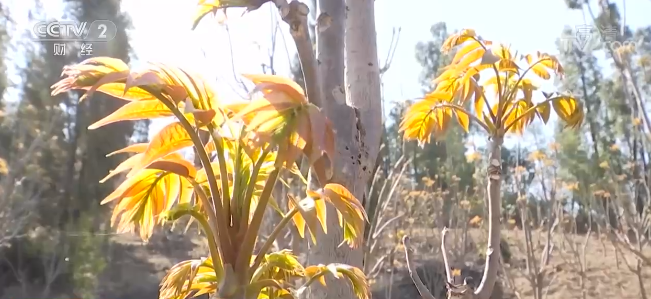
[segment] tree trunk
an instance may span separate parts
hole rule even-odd
[[[482,280],[476,292],[476,298],[483,299],[488,299],[492,293],[497,277],[499,267],[501,232],[501,198],[502,166],[501,151],[503,141],[503,137],[499,136],[493,136],[490,146],[490,156],[487,176],[488,180],[488,195],[489,233],[485,267]]]
[[[354,185],[346,186],[364,203],[366,199],[366,194],[369,180],[372,176],[380,146],[382,134],[382,116],[380,73],[378,64],[377,47],[374,13],[374,0],[346,0],[345,13],[346,20],[345,37],[345,69],[346,101],[347,105],[351,106],[354,113],[354,130],[347,129],[354,136],[344,136],[338,137],[338,142],[349,143],[351,158],[348,162],[357,170]],[[342,157],[342,162],[347,160],[346,157]]]
[[[320,14],[327,13],[333,21],[327,30],[319,32],[317,39],[317,58],[323,98],[323,108],[327,116],[333,123],[336,134],[336,144],[337,156],[333,162],[335,171],[332,182],[344,185],[364,204],[367,186],[379,151],[382,121],[380,94],[380,83],[377,53],[373,0],[320,0],[319,5]],[[317,237],[318,246],[310,249],[308,264],[346,263],[361,268],[363,267],[362,247],[352,249],[345,245],[339,246],[343,239],[343,232],[339,225],[334,209],[329,207],[327,220],[328,234],[319,233]],[[328,278],[327,282],[328,290],[315,283],[310,290],[310,298],[346,299],[355,297],[349,285],[343,280]]]

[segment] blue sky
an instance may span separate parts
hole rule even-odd
[[[401,37],[390,69],[383,79],[385,100],[390,102],[422,96],[419,81],[421,68],[415,58],[414,49],[417,42],[430,39],[430,25],[439,22],[446,22],[449,30],[471,28],[487,39],[510,44],[521,53],[538,51],[557,53],[555,42],[565,26],[575,27],[586,23],[581,12],[568,10],[563,0],[459,0],[455,1],[433,0],[377,0],[375,5],[379,57],[382,62],[388,53],[394,27],[401,27]],[[146,60],[165,62],[181,66],[203,74],[208,79],[213,81],[222,99],[237,98],[237,82],[232,73],[261,73],[261,63],[268,61],[267,55],[271,47],[272,24],[275,23],[276,9],[269,3],[257,10],[241,17],[241,10],[229,12],[228,29],[232,46],[232,58],[227,30],[214,19],[210,18],[203,20],[195,32],[190,30],[192,16],[195,10],[197,1],[177,0],[122,0],[123,9],[132,17],[131,44],[140,63]],[[279,74],[289,74],[288,58],[293,57],[294,47],[286,25],[281,22],[276,48],[275,65]],[[648,25],[648,13],[651,9],[651,1],[643,0],[627,1],[626,23],[633,28]],[[27,25],[27,9],[32,5],[32,1],[17,1],[10,4],[13,18]],[[61,18],[61,3],[56,0],[45,0],[44,4],[50,18]],[[152,132],[157,131],[164,122],[158,122],[152,126]],[[17,29],[28,30],[28,26],[21,26]],[[621,8],[622,0],[614,1]],[[647,19],[643,18],[643,12],[647,12]]]

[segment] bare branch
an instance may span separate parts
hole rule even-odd
[[[398,27],[396,32],[396,28],[393,29],[392,36],[389,48],[389,51],[387,52],[387,56],[385,59],[384,65],[380,69],[380,76],[381,76],[389,70],[395,54],[399,40],[401,31],[401,27]]]
[[[446,279],[448,283],[453,283],[452,275],[451,274],[449,262],[447,257],[446,242],[446,235],[448,231],[448,227],[444,227],[444,228],[441,233],[441,251],[443,256],[443,260],[446,272]]]
[[[388,205],[393,197],[394,192],[398,189],[398,185],[405,171],[411,160],[411,158],[404,163],[403,164],[404,154],[396,163],[389,174],[387,179],[383,184],[382,188],[379,193],[377,203],[372,207],[367,208],[368,213],[372,215],[369,231],[365,241],[366,246],[365,247],[364,256],[365,258],[374,251],[379,240],[378,236],[390,222],[400,217],[400,216],[384,221],[384,213],[388,207]],[[387,185],[389,185],[390,179],[392,179],[391,189],[386,197],[384,195]],[[400,174],[395,175],[393,173],[401,166]],[[384,223],[382,227],[378,228],[378,223]],[[379,209],[377,205],[381,205]]]
[[[231,63],[231,68],[234,80],[246,91],[247,94],[251,93],[249,89],[243,81],[237,77],[235,70],[235,65],[234,61],[233,48],[230,30],[227,24],[223,24],[226,31],[228,38],[229,47]]]
[[[268,63],[262,63],[262,72],[267,75],[267,71],[270,71],[272,75],[276,75],[275,62],[275,57],[277,42],[277,36],[280,31],[279,28],[279,23],[274,14],[272,14],[271,17],[271,26],[270,24],[271,30],[271,44],[267,54],[268,58]]]
[[[621,246],[624,248],[628,251],[630,252],[640,259],[645,264],[649,266],[651,266],[651,259],[647,257],[640,251],[636,249],[635,248],[627,238],[620,233],[615,233],[616,238],[617,236],[617,241],[623,244],[625,246]]]
[[[414,250],[411,246],[409,236],[405,235],[402,240],[404,246],[406,261],[409,274],[415,285],[418,291],[424,299],[436,299],[429,291],[420,278],[418,274],[415,270],[416,267],[413,263],[413,258],[412,253]],[[449,277],[449,269],[447,274]]]
[[[400,214],[387,220],[382,226],[378,227],[374,233],[372,235],[374,239],[378,237],[384,230],[388,225],[397,220],[401,218],[406,214],[402,213]]]
[[[26,164],[30,161],[37,150],[42,147],[46,137],[50,134],[55,127],[54,123],[60,118],[54,117],[48,121],[47,130],[40,133],[31,143],[27,150],[22,153],[22,158],[18,160],[14,160],[9,166],[9,173],[0,182],[0,247],[7,242],[19,237],[22,231],[26,225],[34,206],[38,203],[37,199],[40,195],[41,190],[37,187],[32,190],[25,190],[24,185],[20,183],[23,175]],[[16,187],[22,193],[23,197],[20,201],[15,201]]]
[[[291,34],[295,42],[304,77],[307,96],[309,101],[318,106],[322,107],[320,90],[317,69],[317,62],[312,42],[309,35],[308,20],[309,8],[305,3],[295,0],[289,3],[285,0],[273,0],[278,8],[282,19],[289,25]]]

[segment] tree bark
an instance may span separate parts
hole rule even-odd
[[[347,188],[364,204],[368,182],[372,174],[380,146],[382,119],[380,93],[380,81],[378,64],[373,0],[319,0],[319,15],[326,13],[331,17],[331,23],[327,30],[318,30],[317,43],[317,52],[318,70],[321,81],[322,107],[333,124],[336,135],[336,143],[337,157],[333,160],[335,172],[331,182],[341,184]],[[310,249],[308,264],[344,263],[363,268],[362,247],[352,249],[342,243],[343,233],[333,208],[329,208],[327,222],[328,234],[318,233],[317,239],[318,245]],[[310,289],[309,298],[346,299],[355,297],[350,287],[344,280],[327,278],[327,290],[318,284],[314,284]]]
[[[502,166],[501,151],[503,141],[503,137],[499,136],[493,136],[490,146],[490,153],[489,164],[487,172],[488,184],[488,193],[489,233],[485,267],[483,276],[480,284],[475,293],[475,298],[484,299],[490,298],[496,281],[499,267],[500,251],[500,244],[501,238],[500,234],[501,226],[501,198]]]

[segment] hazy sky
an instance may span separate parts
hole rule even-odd
[[[555,41],[560,35],[564,26],[575,27],[586,23],[581,11],[571,11],[567,9],[563,0],[461,0],[454,1],[433,0],[377,0],[375,5],[379,55],[382,65],[388,51],[394,28],[401,28],[400,40],[390,70],[384,77],[384,94],[387,102],[422,96],[419,80],[421,69],[415,58],[414,50],[417,42],[430,39],[430,26],[438,22],[446,22],[449,30],[471,28],[483,37],[490,40],[509,43],[521,53],[539,51],[557,53]],[[145,60],[166,62],[182,66],[203,74],[206,78],[214,81],[221,97],[230,98],[237,97],[237,93],[230,86],[236,87],[232,63],[236,74],[261,72],[261,63],[267,63],[276,11],[272,4],[267,3],[257,11],[241,16],[242,10],[229,11],[228,26],[231,48],[226,28],[210,17],[202,21],[195,32],[190,28],[197,1],[177,0],[123,0],[123,9],[132,17],[131,44],[140,63]],[[275,65],[279,74],[288,74],[288,58],[293,57],[294,45],[286,25],[282,21],[277,39]],[[626,23],[634,28],[649,24],[648,15],[651,10],[651,1],[644,0],[627,1]],[[14,1],[11,14],[18,20],[27,16],[27,9],[31,1]],[[60,18],[61,5],[55,0],[44,0],[50,18]],[[153,132],[157,131],[161,122],[152,127]],[[617,3],[621,10],[623,1],[610,1]]]

